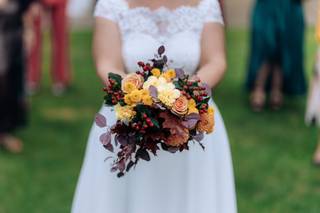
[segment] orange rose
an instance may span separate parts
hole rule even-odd
[[[185,115],[187,113],[188,109],[188,99],[184,96],[180,96],[174,103],[172,107],[172,111],[177,114],[180,115]]]
[[[200,114],[200,120],[197,125],[197,130],[200,132],[206,132],[208,134],[212,132],[213,132],[215,123],[214,120],[214,114],[212,113],[203,113],[205,114]]]
[[[141,89],[144,82],[144,80],[142,76],[135,73],[131,73],[133,74],[128,74],[122,81],[122,91],[126,93],[130,93],[132,91],[127,91],[127,89],[126,85],[130,85],[129,84],[134,86],[134,89]]]

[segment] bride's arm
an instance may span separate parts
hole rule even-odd
[[[226,61],[225,50],[224,27],[220,24],[210,23],[205,25],[203,32],[201,44],[201,55],[200,68],[198,71],[197,75],[200,79],[202,81],[208,84],[211,88],[216,87],[223,77],[227,66]]]
[[[125,74],[124,69],[121,52],[121,36],[117,24],[111,21],[107,20],[103,18],[97,17],[95,23],[94,35],[93,42],[93,52],[95,64],[98,76],[101,78],[104,83],[107,83],[108,77],[108,73],[112,72],[124,76]]]

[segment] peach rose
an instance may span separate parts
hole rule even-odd
[[[175,113],[179,115],[185,115],[188,111],[188,99],[184,96],[180,96],[174,103],[172,107],[172,111]]]
[[[133,91],[127,91],[127,89],[126,85],[128,85],[129,84],[134,86],[134,89],[141,89],[144,82],[144,80],[142,76],[135,73],[131,73],[133,74],[128,74],[122,81],[122,91],[126,93],[129,93]]]
[[[203,113],[205,114],[200,114],[200,120],[197,125],[197,130],[200,132],[206,132],[208,134],[212,132],[213,132],[215,123],[214,120],[214,114],[212,113]]]

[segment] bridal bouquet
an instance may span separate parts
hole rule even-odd
[[[182,69],[170,69],[167,65],[168,58],[164,55],[165,49],[162,45],[158,50],[158,54],[148,63],[138,62],[140,70],[135,73],[129,74],[124,78],[119,75],[112,73],[109,74],[109,79],[108,86],[103,89],[106,93],[105,98],[105,104],[109,106],[113,106],[117,122],[111,127],[107,126],[107,120],[102,114],[97,114],[95,121],[98,126],[107,130],[100,137],[100,141],[107,150],[114,152],[117,148],[117,154],[113,161],[111,171],[118,172],[118,177],[122,176],[138,163],[140,159],[150,161],[150,153],[156,156],[160,149],[174,153],[178,151],[189,150],[188,144],[193,141],[199,143],[204,150],[204,146],[201,142],[205,134],[211,133],[214,128],[214,109],[208,105],[210,97],[210,89],[198,79],[185,74]]]

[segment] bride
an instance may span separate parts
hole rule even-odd
[[[236,202],[232,164],[227,136],[221,115],[216,109],[216,131],[204,137],[203,143],[206,148],[204,152],[198,144],[191,144],[189,151],[173,154],[163,151],[149,162],[140,162],[135,169],[119,179],[111,172],[109,163],[104,161],[109,154],[98,141],[103,130],[94,125],[90,134],[86,154],[74,199],[72,209],[72,213],[236,213]],[[94,37],[94,56],[98,75],[105,83],[109,72],[113,72],[123,75],[137,70],[136,62],[142,60],[146,61],[152,58],[160,45],[166,46],[166,54],[170,60],[170,67],[184,68],[189,74],[197,76],[213,88],[220,82],[226,70],[223,21],[218,1],[212,0],[98,0],[95,11],[96,21]],[[103,106],[100,112],[108,118],[109,125],[115,122],[115,116],[111,108]]]

